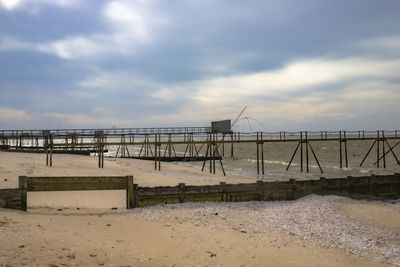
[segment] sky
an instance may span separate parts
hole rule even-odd
[[[0,0],[0,129],[82,128],[207,126],[214,120],[235,119],[243,108],[248,106],[234,129],[242,131],[289,131],[312,130],[400,130],[400,0],[308,0],[250,1],[228,0],[138,0],[93,1],[65,0]]]

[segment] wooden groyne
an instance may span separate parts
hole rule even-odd
[[[162,204],[193,202],[226,202],[259,201],[294,200],[310,194],[329,195],[336,195],[354,198],[371,199],[400,199],[400,174],[396,173],[392,175],[375,175],[360,177],[354,177],[327,179],[322,177],[318,180],[309,180],[297,181],[293,179],[281,182],[269,182],[259,181],[255,183],[227,184],[222,182],[218,185],[192,186],[181,183],[176,186],[141,187],[133,183],[133,176],[111,177],[33,177],[19,176],[19,189],[6,189],[0,190],[0,207],[27,210],[27,192],[34,191],[60,191],[83,190],[115,190],[119,189],[126,190],[126,198],[127,208],[141,207]]]
[[[198,186],[188,186],[182,183],[174,187],[165,186],[163,187],[140,187],[135,184],[135,207],[140,207],[161,204],[192,202],[202,202],[206,201],[219,202],[265,201],[288,200],[294,200],[310,194],[327,195],[336,195],[354,198],[375,199],[381,198],[394,199],[400,198],[400,174],[396,173],[395,175],[355,177],[328,179],[322,177],[318,180],[309,180],[297,181],[294,179],[284,182],[271,182],[257,181],[256,183],[244,184],[227,184],[222,182],[218,185]]]

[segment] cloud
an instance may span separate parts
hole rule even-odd
[[[0,122],[3,123],[8,123],[19,122],[24,121],[29,119],[31,117],[23,110],[8,108],[0,107]]]
[[[266,122],[272,119],[277,120],[283,119],[290,120],[309,121],[316,118],[351,118],[379,111],[395,112],[399,110],[397,103],[400,99],[400,87],[395,81],[398,77],[398,69],[400,69],[400,60],[378,60],[362,58],[334,59],[320,58],[292,62],[279,69],[261,72],[217,77],[191,82],[156,82],[151,79],[129,71],[109,72],[98,72],[79,82],[80,89],[76,93],[80,98],[84,93],[96,97],[103,92],[116,92],[124,94],[138,91],[142,94],[147,96],[146,102],[153,105],[159,103],[167,103],[174,106],[173,110],[149,114],[142,114],[147,121],[159,122],[172,121],[170,122],[206,121],[231,118],[244,106],[248,105],[253,118]]]
[[[5,7],[4,8],[8,10],[12,10],[16,8],[20,5],[22,1],[20,0],[1,0],[0,2],[1,6]]]
[[[171,120],[204,119],[212,120],[231,117],[242,107],[249,103],[251,112],[258,119],[266,121],[272,118],[282,118],[296,120],[309,120],[316,117],[353,117],[371,112],[388,111],[399,111],[398,102],[400,98],[400,85],[390,81],[398,78],[398,71],[400,67],[400,60],[377,60],[356,58],[348,59],[321,59],[298,61],[287,65],[281,69],[255,73],[218,77],[196,82],[190,82],[178,85],[166,86],[152,93],[152,97],[169,100],[174,99],[179,103],[184,103],[178,113],[159,115],[157,119]]]
[[[145,2],[119,1],[114,1],[107,4],[104,9],[104,15],[111,25],[116,29],[117,33],[115,39],[123,42],[125,41],[121,39],[132,39],[132,41],[143,42],[149,41],[152,37],[151,29],[152,25],[152,21],[150,21],[156,17],[153,17]]]
[[[350,82],[355,79],[368,79],[397,78],[400,67],[400,60],[388,60],[384,61],[356,58],[355,59],[329,60],[320,59],[300,61],[290,63],[281,69],[255,73],[218,77],[201,81],[185,83],[183,87],[191,88],[190,94],[185,95],[188,97],[206,105],[211,105],[223,102],[234,102],[243,97],[272,97],[278,95],[284,95],[293,94],[331,83]],[[163,88],[158,95],[175,95],[180,98],[182,89],[178,87]],[[157,92],[152,95],[157,98]]]
[[[311,60],[291,63],[282,69],[251,74],[239,75],[228,77],[221,77],[203,81],[192,85],[197,89],[197,93],[193,95],[194,99],[205,104],[215,104],[221,101],[222,98],[224,102],[234,102],[243,97],[249,97],[254,96],[261,97],[272,97],[278,95],[285,95],[311,89],[320,86],[332,83],[344,82],[353,79],[361,78],[366,79],[397,77],[397,70],[400,69],[400,60],[379,61],[364,59],[322,60]]]
[[[138,47],[152,42],[156,36],[158,29],[166,25],[168,20],[160,14],[154,12],[152,8],[151,1],[122,1],[110,1],[104,6],[102,15],[105,23],[108,27],[107,32],[100,32],[86,36],[72,36],[62,39],[50,42],[40,44],[37,46],[39,51],[47,53],[53,54],[64,59],[77,59],[85,57],[94,57],[99,55],[119,53],[126,54],[134,54]]]
[[[95,40],[96,38],[91,39],[79,36],[68,38],[61,40],[53,42],[43,44],[39,44],[37,47],[39,51],[46,53],[54,54],[62,58],[67,59],[81,58],[83,56],[93,56],[98,54],[107,50],[107,48],[100,44],[100,40]]]
[[[1,6],[9,11],[12,11],[21,8],[25,7],[28,9],[42,5],[55,5],[63,7],[78,6],[83,3],[80,2],[82,1],[76,0],[0,0],[0,6]]]
[[[135,54],[138,48],[144,45],[151,43],[157,36],[157,32],[169,23],[164,15],[156,12],[152,5],[152,1],[128,1],[120,0],[106,3],[100,14],[105,26],[97,32],[92,34],[67,36],[63,38],[56,40],[38,43],[28,42],[24,42],[12,37],[5,36],[1,36],[0,41],[0,50],[4,51],[19,50],[31,50],[51,54],[64,59],[98,58],[98,56],[113,54]],[[12,9],[24,4],[49,4],[53,1],[40,0],[34,1],[10,1],[3,0],[5,6]],[[70,2],[60,0],[53,3],[62,6],[66,6],[73,5],[74,1]]]

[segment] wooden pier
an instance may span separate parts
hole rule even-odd
[[[265,174],[264,152],[264,144],[269,143],[293,142],[298,144],[292,154],[287,156],[289,160],[286,170],[290,168],[297,155],[300,161],[300,172],[310,172],[310,161],[314,160],[317,164],[321,173],[324,172],[312,144],[316,142],[334,141],[338,143],[339,149],[339,165],[340,169],[349,167],[347,143],[354,141],[373,141],[368,151],[360,161],[360,167],[364,164],[367,158],[372,156],[372,152],[375,148],[375,166],[386,168],[387,163],[386,158],[390,155],[394,157],[396,164],[400,165],[399,159],[394,150],[400,143],[399,130],[387,131],[330,131],[270,132],[242,133],[239,132],[221,133],[212,132],[211,127],[170,127],[166,128],[123,128],[101,129],[61,129],[39,130],[0,130],[0,149],[8,151],[27,152],[42,152],[46,154],[46,165],[52,166],[53,162],[52,153],[95,153],[98,158],[98,168],[104,168],[104,156],[153,160],[156,171],[161,169],[161,161],[189,161],[194,160],[203,161],[202,171],[208,163],[211,174],[215,172],[218,164],[225,175],[222,158],[226,157],[225,146],[230,146],[230,157],[234,157],[234,145],[244,143],[254,143],[255,147],[257,174]],[[115,155],[104,155],[111,146],[117,147]],[[175,148],[177,145],[186,147],[184,153],[178,155]],[[133,148],[140,148],[140,153],[132,154]]]

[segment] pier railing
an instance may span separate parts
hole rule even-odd
[[[209,127],[157,127],[159,128],[153,127],[155,128],[113,128],[91,129],[57,129],[35,130],[0,130],[0,136],[5,137],[16,137],[20,136],[25,137],[40,137],[51,134],[51,135],[56,136],[65,137],[63,136],[75,135],[88,137],[97,135],[95,133],[101,132],[105,135],[131,135],[160,134],[175,134],[194,133],[198,134],[205,133],[209,133],[212,129]]]

